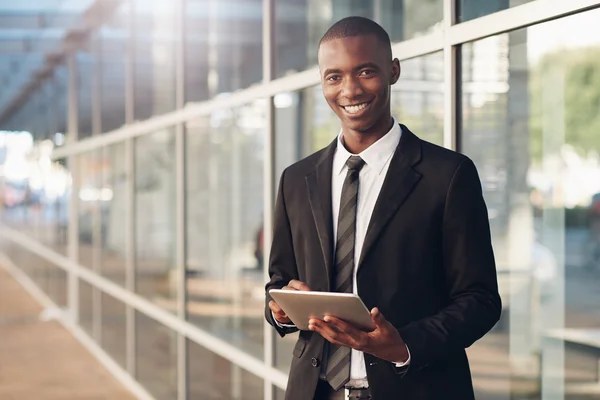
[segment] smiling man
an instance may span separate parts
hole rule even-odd
[[[475,398],[465,349],[491,329],[499,318],[501,309],[487,212],[477,171],[471,160],[464,156],[421,140],[391,115],[390,92],[400,75],[400,62],[392,57],[389,35],[377,24],[367,18],[349,17],[334,24],[322,38],[317,52],[324,97],[341,122],[341,131],[328,147],[287,168],[281,176],[274,218],[274,234],[269,263],[270,280],[267,284],[266,317],[281,336],[298,330],[268,292],[272,288],[357,293],[371,312],[375,330],[363,331],[333,316],[311,320],[307,331],[301,331],[295,347],[286,394],[287,400],[332,399],[408,399],[437,400],[447,398],[466,400]]]

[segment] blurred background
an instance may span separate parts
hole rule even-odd
[[[280,339],[264,321],[264,285],[277,180],[284,167],[327,145],[339,131],[339,122],[322,97],[316,60],[318,40],[332,23],[351,14],[374,18],[390,33],[395,57],[401,60],[402,76],[392,92],[393,115],[421,138],[469,155],[478,167],[488,207],[504,310],[497,327],[468,350],[477,399],[600,399],[600,28],[600,0],[500,0],[0,0],[0,264],[11,264],[45,295],[60,321],[140,399],[283,399],[296,334]]]

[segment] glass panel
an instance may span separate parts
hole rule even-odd
[[[47,262],[47,270],[48,274],[47,291],[48,296],[55,302],[58,307],[63,308],[67,307],[67,273],[55,265]]]
[[[86,282],[80,279],[79,284],[79,325],[87,332],[90,337],[94,338],[93,325],[93,294],[94,288]]]
[[[43,236],[40,240],[59,254],[67,255],[67,239],[68,217],[69,210],[68,206],[71,194],[71,176],[66,166],[67,164],[65,159],[49,163],[49,158],[45,157],[41,157],[39,164],[43,178],[43,184],[41,200],[41,216],[45,229]]]
[[[0,147],[2,155],[1,162],[4,172],[0,178],[2,185],[2,202],[3,222],[34,237],[35,233],[32,225],[32,221],[34,214],[31,205],[34,201],[35,196],[30,185],[30,155],[34,148],[34,141],[32,135],[27,132],[8,132],[0,131]]]
[[[186,101],[199,101],[211,98],[220,93],[228,93],[245,88],[262,80],[262,0],[187,0],[186,11]]]
[[[285,400],[285,391],[281,389],[277,388],[275,390],[275,400]]]
[[[263,168],[266,100],[258,100],[247,105],[213,113],[210,117],[196,120],[187,124],[187,185],[188,251],[187,270],[188,309],[189,320],[258,358],[263,359],[264,280],[261,262],[263,258],[257,250],[261,242],[263,195]]]
[[[458,6],[458,21],[462,22],[470,20],[493,13],[533,1],[534,0],[488,0],[484,1],[474,0],[461,0],[457,2]]]
[[[225,399],[248,400],[263,399],[264,393],[263,380],[234,365],[227,360],[211,352],[205,348],[193,342],[188,340],[189,378],[189,391],[191,399],[216,400]]]
[[[125,90],[126,86],[125,71],[126,54],[129,50],[128,44],[129,36],[129,11],[131,7],[127,2],[122,2],[107,23],[102,25],[97,32],[97,46],[94,50],[99,67],[100,81],[101,126],[99,132],[107,132],[118,128],[125,124]]]
[[[101,333],[103,349],[119,364],[125,368],[126,366],[126,306],[118,300],[109,295],[102,293],[101,298],[102,319],[101,323],[102,329]]]
[[[146,0],[133,0],[135,41],[134,47],[135,51],[134,56],[135,69],[134,80],[135,85],[134,120],[141,120],[173,110],[175,106],[175,52],[176,48],[175,25],[175,8],[171,2],[162,1],[156,2],[150,2]]]
[[[177,353],[176,349],[177,337],[175,333],[163,325],[136,311],[136,378],[144,388],[148,390],[153,397],[157,400],[168,400],[177,399]]]
[[[77,98],[78,136],[78,140],[92,136],[92,86],[94,70],[94,65],[96,61],[94,54],[84,49],[75,54],[76,63],[77,85]]]
[[[175,253],[175,242],[176,238],[175,225],[176,216],[175,209],[176,180],[175,173],[175,138],[173,129],[169,128],[139,137],[135,141],[135,186],[136,222],[135,230],[136,242],[136,291],[167,310],[175,312],[176,308]]]
[[[600,252],[599,207],[600,189],[600,121],[597,110],[600,99],[600,34],[591,33],[582,39],[580,31],[596,32],[600,9],[466,44],[462,48],[462,65],[463,151],[476,162],[488,207],[504,309],[502,318],[493,331],[469,350],[477,398],[545,398],[580,398],[594,398],[592,387],[597,387],[597,375],[600,323],[597,305],[600,301]]]
[[[373,19],[379,22],[388,33],[392,42],[396,42],[423,35],[439,28],[443,17],[443,0],[385,0],[379,1],[359,0],[280,0],[275,3],[276,9],[275,37],[276,43],[276,76],[279,77],[303,70],[310,66],[317,64],[318,43],[323,35],[332,24],[343,18],[350,16],[361,16]]]
[[[439,52],[407,60],[401,62],[401,78],[392,88],[391,104],[392,113],[399,122],[405,125],[420,138],[439,145],[443,145],[444,107],[444,63],[443,53]]]
[[[99,241],[101,245],[101,271],[102,275],[121,285],[125,285],[126,241],[126,232],[125,219],[127,203],[126,199],[128,176],[125,160],[125,143],[120,143],[104,148],[104,161],[102,166],[103,174],[103,184],[100,194],[101,237]]]
[[[101,226],[100,222],[100,210],[102,179],[101,160],[99,156],[99,151],[92,152],[83,154],[77,157],[79,172],[79,180],[80,184],[78,198],[79,196],[79,227],[78,231],[79,243],[79,264],[87,268],[94,269],[99,266],[98,256],[100,233]]]

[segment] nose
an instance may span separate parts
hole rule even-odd
[[[364,90],[363,90],[359,80],[353,77],[350,77],[343,80],[342,85],[342,96],[350,100],[360,96],[364,94]]]

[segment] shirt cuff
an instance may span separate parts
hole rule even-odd
[[[271,312],[272,314],[273,319],[276,325],[280,328],[296,328],[295,324],[290,324],[280,323],[275,317],[273,312]],[[410,361],[410,357],[409,355],[409,359]]]
[[[411,360],[410,350],[409,349],[407,345],[405,344],[408,354],[408,357],[406,361],[402,362],[396,362],[394,363],[397,368],[406,366],[410,364]]]

